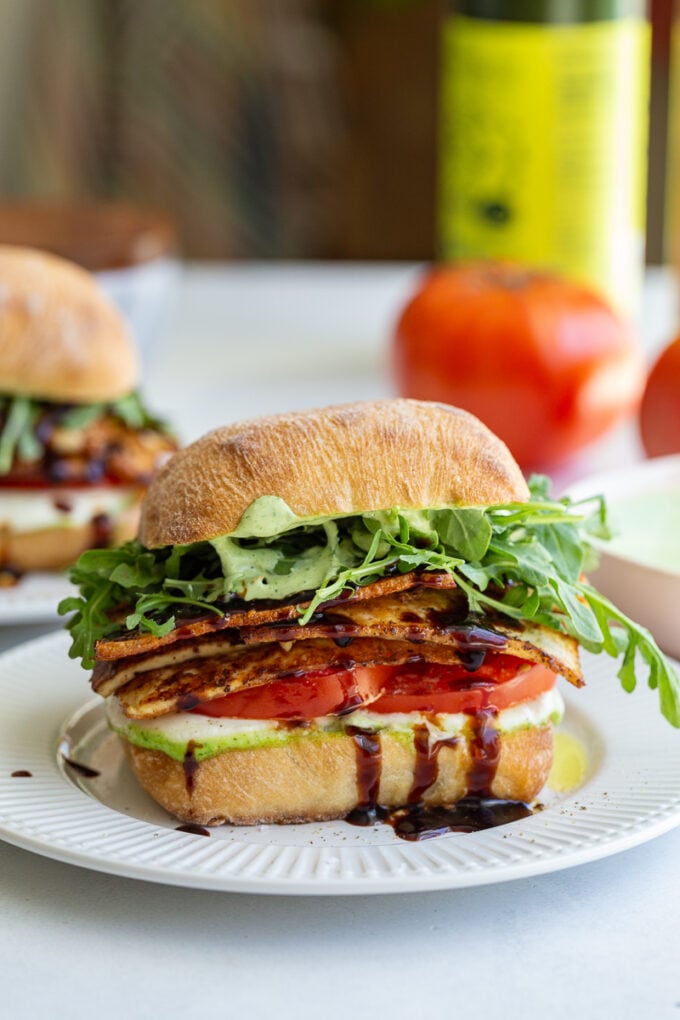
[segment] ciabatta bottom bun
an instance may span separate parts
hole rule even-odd
[[[366,743],[376,743],[374,735],[359,744],[358,737],[349,735],[310,741],[292,741],[283,747],[227,751],[188,767],[162,752],[137,747],[123,738],[130,764],[141,786],[165,809],[182,821],[211,826],[227,823],[237,825],[311,822],[345,818],[357,809],[396,808],[408,804],[418,785],[418,756],[415,747],[394,734],[381,734],[373,768],[361,760],[367,755]],[[485,795],[507,801],[532,802],[545,784],[552,764],[553,746],[552,725],[501,735],[494,777]],[[436,753],[436,776],[425,791],[418,791],[417,803],[429,808],[454,804],[470,792],[469,779],[474,766],[470,740],[463,737],[453,746],[443,745]],[[361,771],[370,771],[378,783],[373,797],[366,797],[366,783]]]

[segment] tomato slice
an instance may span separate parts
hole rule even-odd
[[[436,713],[472,713],[482,708],[501,710],[537,697],[554,686],[556,675],[546,667],[505,655],[489,653],[480,669],[470,672],[461,667],[423,663],[414,665],[361,667],[340,671],[329,669],[283,679],[233,693],[197,706],[193,711],[200,714],[221,717],[302,721],[326,715],[342,715],[362,706],[379,713],[431,712]]]
[[[19,493],[23,492],[30,493],[37,491],[76,490],[84,492],[92,489],[103,488],[115,489],[131,484],[131,481],[112,475],[106,475],[91,481],[82,477],[73,479],[53,480],[44,475],[37,474],[32,476],[8,474],[0,477],[0,489],[10,489]]]
[[[459,668],[430,664],[404,669],[395,676],[385,693],[370,705],[370,711],[378,713],[434,712],[439,713],[472,713],[484,708],[502,710],[522,702],[534,699],[554,686],[557,676],[547,667],[508,657],[494,656],[495,662],[490,664],[490,654],[483,667],[473,673],[466,673]]]
[[[294,720],[304,720],[327,715],[341,715],[372,701],[381,692],[380,677],[372,676],[373,670],[350,669],[339,671],[331,669],[305,673],[302,677],[292,677],[271,682],[257,687],[235,692],[218,699],[204,703],[193,710],[198,713],[218,717]]]

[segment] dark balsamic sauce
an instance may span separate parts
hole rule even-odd
[[[382,765],[382,754],[380,734],[355,727],[347,727],[347,733],[353,737],[355,745],[357,778],[357,807],[345,818],[348,823],[363,826],[367,826],[387,816],[385,810],[378,805],[378,799]]]
[[[31,778],[32,774],[29,770],[16,770],[11,773],[11,778]]]
[[[335,644],[339,647],[344,648],[351,644],[352,641],[354,640],[352,636],[346,636],[342,637],[337,637],[333,639]]]
[[[347,693],[344,701],[342,705],[334,711],[334,714],[340,717],[352,713],[363,705],[363,699],[359,692]]]
[[[532,810],[526,803],[475,796],[467,796],[451,806],[431,807],[416,805],[392,811],[386,819],[400,838],[410,841],[419,841],[452,832],[467,833],[479,831],[528,817],[533,814]]]
[[[444,746],[455,747],[460,743],[457,737],[453,737],[431,742],[428,727],[424,724],[418,724],[414,730],[414,745],[416,754],[412,786],[408,798],[409,805],[420,804],[424,795],[436,782],[438,775],[438,765],[439,753]]]
[[[430,624],[438,630],[445,631],[459,648],[461,664],[469,671],[474,673],[483,663],[487,652],[501,650],[507,646],[507,639],[504,635],[473,622],[461,620],[458,614],[450,610],[431,610],[427,613]]]
[[[183,767],[185,778],[186,791],[191,798],[195,787],[195,779],[196,773],[199,767],[199,763],[196,759],[195,754],[195,750],[198,745],[192,740],[187,743],[187,748],[183,760]]]
[[[92,548],[106,548],[111,545],[113,534],[113,522],[110,516],[104,513],[99,513],[91,521],[93,532]]]
[[[179,825],[175,827],[176,831],[208,837],[211,835],[208,829],[193,823],[184,823],[186,824]]]
[[[495,726],[496,710],[491,708],[484,708],[477,711],[473,717],[473,736],[470,743],[471,763],[467,778],[468,794],[483,797],[489,796],[498,765],[500,754],[500,736]]]
[[[423,797],[437,780],[439,753],[444,746],[455,747],[459,741],[456,737],[430,742],[428,727],[424,724],[415,727],[414,736],[415,758],[413,782],[406,806],[390,809],[378,803],[382,756],[379,734],[367,730],[347,729],[354,738],[357,757],[357,806],[344,820],[353,825],[368,826],[381,821],[390,825],[398,837],[408,841],[418,841],[453,832],[466,833],[479,831],[531,816],[534,812],[526,803],[495,798],[490,793],[500,756],[500,738],[495,726],[495,709],[484,708],[473,714],[473,735],[470,743],[471,761],[468,773],[466,796],[453,804],[436,807],[425,806]]]
[[[186,694],[179,698],[177,705],[178,710],[183,711],[190,711],[201,704],[201,699],[192,694]]]
[[[379,822],[385,822],[389,823],[392,812],[391,809],[377,803],[355,807],[349,814],[345,816],[344,820],[350,824],[361,827],[367,827]]]
[[[54,431],[58,423],[58,417],[61,417],[61,413],[53,410],[43,414],[36,426],[36,435],[41,444],[48,445],[52,437]]]
[[[65,483],[71,480],[72,473],[68,461],[55,455],[49,450],[45,456],[45,472],[50,482],[57,483]]]
[[[107,456],[113,451],[109,449],[108,454],[101,457],[91,457],[83,464],[79,461],[72,461],[66,456],[61,456],[48,448],[45,453],[42,463],[44,475],[50,483],[67,485],[78,484],[99,484],[107,475]],[[37,431],[40,439],[40,430]]]
[[[460,665],[468,672],[475,672],[483,665],[486,658],[487,648],[461,648],[459,654]]]
[[[82,776],[86,778],[95,778],[101,775],[99,771],[88,766],[63,754],[62,756],[65,764]]]

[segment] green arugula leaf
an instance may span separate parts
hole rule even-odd
[[[437,531],[442,544],[454,551],[464,560],[471,562],[481,561],[485,555],[492,537],[492,526],[484,510],[476,508],[449,508],[433,514],[433,524]]]
[[[602,640],[602,635],[600,622],[587,601],[579,598],[579,592],[577,588],[558,577],[554,577],[549,581],[555,595],[555,601],[564,611],[570,620],[571,625],[578,634],[583,642],[594,645]]]
[[[4,425],[0,439],[0,475],[8,473],[19,450],[25,455],[30,448],[27,436],[34,426],[36,416],[33,403],[30,399],[23,397],[15,397],[9,401],[9,405],[6,411]]]
[[[151,429],[162,432],[168,432],[169,428],[166,422],[150,413],[143,404],[138,393],[132,392],[108,405],[107,410],[131,429]]]
[[[65,411],[60,418],[60,426],[69,430],[79,430],[85,428],[98,418],[103,416],[106,410],[106,405],[103,403],[92,403],[72,407]]]

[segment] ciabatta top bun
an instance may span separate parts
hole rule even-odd
[[[433,507],[454,504],[476,506],[527,500],[529,492],[524,477],[505,444],[473,415],[448,405],[405,399],[386,399],[269,416],[216,429],[175,455],[159,473],[144,502],[139,538],[148,547],[181,544],[213,538],[234,531],[247,508],[260,496],[277,495],[300,518],[358,513],[368,510]]]
[[[0,387],[3,392],[52,401],[83,403],[115,400],[135,389],[139,383],[139,358],[122,318],[90,273],[59,257],[36,250],[0,245]]]

